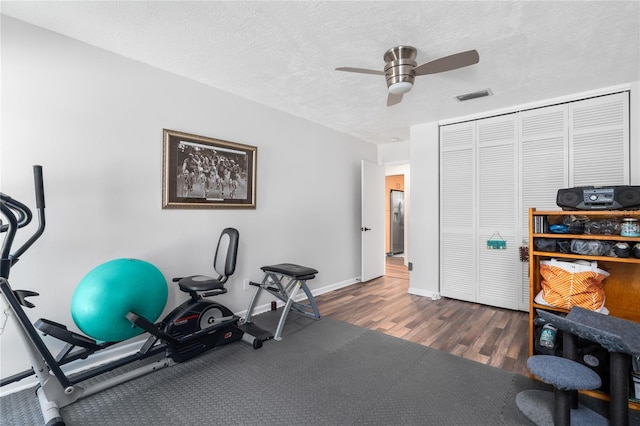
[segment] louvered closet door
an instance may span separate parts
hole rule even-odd
[[[519,266],[517,261],[519,241],[516,241],[518,219],[518,202],[517,143],[516,116],[512,114],[477,121],[478,161],[477,185],[478,189],[478,232],[476,242],[478,253],[478,287],[477,302],[498,307],[517,309],[521,285]],[[488,239],[506,241],[506,249],[487,249]]]
[[[629,183],[629,100],[628,91],[565,104],[539,108],[507,115],[441,127],[441,292],[443,296],[513,309],[528,310],[529,302],[528,263],[519,261],[518,246],[528,243],[528,209],[533,206],[539,210],[557,210],[556,198],[558,189],[579,186],[625,185]],[[507,243],[507,250],[488,250],[485,243],[497,231]]]
[[[476,212],[474,207],[475,193],[474,175],[475,167],[474,148],[475,126],[472,122],[445,126],[440,127],[440,160],[441,168],[440,191],[440,291],[443,296],[463,300],[476,302],[476,265],[475,222]]]
[[[568,105],[559,105],[526,111],[519,114],[520,162],[520,184],[521,204],[519,218],[522,242],[529,246],[528,235],[528,211],[531,206],[541,210],[557,210],[556,199],[558,189],[568,187],[568,133],[567,129],[568,113]],[[520,262],[520,274],[522,278],[521,296],[519,302],[519,309],[529,311],[529,262]]]
[[[569,182],[571,187],[578,186],[591,186],[624,185],[629,184],[629,99],[628,92],[624,92],[575,102],[569,104],[569,151],[570,155],[569,170]]]

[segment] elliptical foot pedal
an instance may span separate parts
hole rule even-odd
[[[251,344],[254,349],[258,349],[262,347],[262,343],[273,338],[273,333],[263,329],[253,323],[245,323],[243,324],[238,324],[237,327],[238,328],[245,333],[243,340]]]
[[[35,327],[47,335],[53,336],[59,340],[66,342],[70,344],[95,351],[101,349],[101,347],[96,341],[92,339],[69,330],[63,325],[53,321],[42,318],[36,321]]]

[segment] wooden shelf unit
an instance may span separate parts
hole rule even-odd
[[[535,303],[534,299],[541,290],[541,277],[539,269],[540,261],[553,258],[564,259],[581,259],[590,261],[597,260],[599,268],[609,272],[610,276],[604,280],[605,299],[605,306],[609,311],[609,315],[640,323],[640,259],[632,257],[620,258],[601,256],[591,256],[539,251],[535,250],[535,239],[540,238],[563,240],[579,239],[588,240],[605,240],[619,242],[627,242],[632,248],[634,244],[640,243],[640,237],[625,237],[617,235],[534,233],[535,216],[545,216],[550,225],[560,223],[568,216],[585,216],[592,220],[607,219],[640,218],[640,210],[628,211],[538,211],[534,208],[529,208],[529,276],[530,280],[529,307],[529,356],[534,354],[534,344],[535,332],[534,321],[537,309],[560,313],[569,313],[566,309]],[[598,391],[585,391],[582,393],[601,399],[608,400],[608,395]],[[635,410],[640,410],[640,403],[630,402],[630,407]]]

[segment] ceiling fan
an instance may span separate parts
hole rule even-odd
[[[416,48],[409,46],[398,46],[390,49],[385,53],[383,57],[386,64],[383,71],[349,67],[339,67],[335,70],[359,73],[381,75],[385,74],[389,93],[387,101],[387,107],[400,103],[404,94],[408,92],[412,89],[415,76],[439,73],[464,67],[475,64],[479,62],[479,53],[475,50],[471,50],[443,57],[423,64],[418,66],[415,60],[417,52]]]

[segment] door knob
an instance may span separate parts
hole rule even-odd
[[[370,231],[371,229],[372,228],[362,227],[361,226],[361,231]]]

